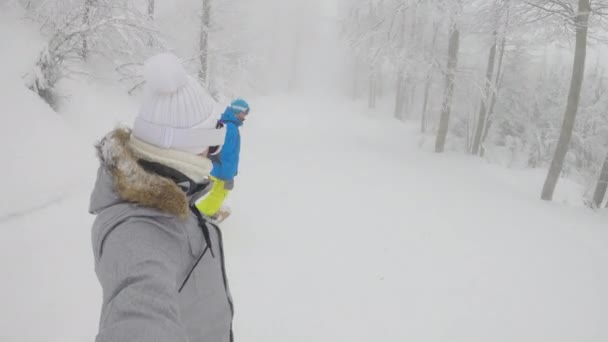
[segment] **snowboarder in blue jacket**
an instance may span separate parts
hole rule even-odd
[[[222,205],[229,193],[234,187],[234,179],[238,173],[240,153],[240,135],[239,128],[243,123],[249,113],[249,105],[244,99],[236,99],[228,106],[222,115],[220,122],[226,126],[226,135],[224,144],[220,150],[219,157],[213,160],[213,169],[211,173],[211,177],[214,182],[210,193],[196,204],[197,208],[207,217],[216,218],[219,216],[225,217],[229,213],[222,213]]]

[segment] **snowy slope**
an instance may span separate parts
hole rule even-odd
[[[510,172],[485,164],[477,159],[454,155],[436,155],[420,151],[414,127],[401,126],[373,115],[359,115],[356,108],[343,103],[320,102],[311,98],[295,101],[272,98],[260,101],[244,131],[244,166],[232,200],[235,213],[224,229],[228,237],[235,296],[239,302],[237,320],[238,336],[246,341],[378,341],[600,341],[608,339],[608,297],[604,289],[608,284],[605,218],[586,209],[539,201],[536,173]],[[566,199],[571,194],[560,192],[557,198]]]
[[[0,39],[2,46],[0,52],[0,103],[2,103],[2,134],[0,134],[0,158],[4,161],[0,186],[5,195],[0,200],[0,221],[6,218],[25,214],[38,208],[53,204],[68,195],[70,188],[79,183],[79,175],[82,169],[78,163],[72,163],[74,157],[78,155],[80,150],[72,142],[75,135],[72,129],[45,103],[25,87],[22,77],[36,60],[41,44],[41,39],[38,32],[32,29],[19,19],[20,14],[0,4]],[[66,163],[70,163],[71,167],[65,167]]]
[[[0,185],[3,194],[0,198],[0,271],[3,280],[0,286],[0,341],[93,341],[97,324],[101,291],[98,287],[92,267],[93,261],[89,240],[92,218],[87,214],[89,193],[95,176],[96,164],[93,142],[117,123],[133,111],[128,98],[100,82],[93,84],[78,79],[63,83],[62,111],[57,113],[24,86],[22,77],[35,62],[43,41],[38,30],[34,29],[10,3],[0,3],[0,98],[2,104],[0,144],[0,158],[2,162]]]
[[[373,113],[364,113],[346,101],[277,96],[252,101],[254,110],[243,130],[243,161],[235,192],[230,200],[235,213],[224,226],[232,288],[237,304],[236,329],[238,341],[362,341],[377,340],[452,341],[597,341],[608,339],[608,297],[604,290],[608,285],[605,216],[580,208],[537,201],[537,189],[524,190],[534,177],[514,171],[512,179],[505,179],[505,173],[472,158],[455,155],[435,155],[419,149],[413,127],[398,125]],[[99,289],[93,274],[88,228],[92,219],[86,213],[89,187],[77,189],[78,194],[57,205],[1,224],[0,265],[7,280],[0,286],[1,302],[9,304],[0,313],[1,341],[92,341],[99,313]]]

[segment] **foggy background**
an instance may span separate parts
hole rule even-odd
[[[224,224],[228,267],[236,308],[236,341],[535,341],[608,341],[608,236],[605,192],[608,186],[608,34],[608,0],[25,0],[0,0],[0,161],[0,275],[0,342],[94,341],[102,295],[93,268],[88,203],[98,164],[92,144],[118,125],[130,126],[140,107],[143,62],[159,52],[173,51],[217,102],[217,116],[236,97],[245,98],[252,106],[243,133],[242,168],[229,201],[234,213]]]

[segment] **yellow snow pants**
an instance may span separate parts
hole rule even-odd
[[[210,217],[214,216],[221,208],[223,203],[230,191],[225,188],[225,182],[221,180],[211,176],[213,183],[212,188],[208,194],[196,203],[197,209],[204,215]]]

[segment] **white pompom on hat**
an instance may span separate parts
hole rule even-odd
[[[226,132],[224,128],[216,129],[217,118],[214,114],[216,103],[209,94],[194,77],[188,75],[180,61],[174,54],[164,53],[149,58],[144,65],[144,75],[145,81],[143,102],[133,127],[132,133],[135,137],[160,148],[171,149],[198,154],[203,152],[211,146],[223,145]]]

